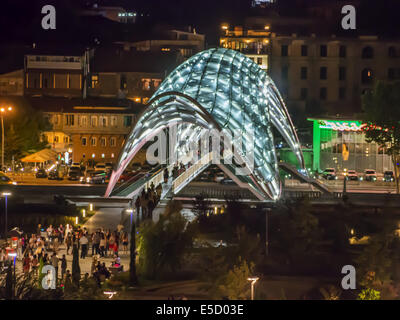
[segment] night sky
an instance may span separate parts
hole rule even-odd
[[[217,43],[220,22],[226,21],[239,24],[246,15],[260,15],[267,14],[267,10],[259,10],[251,9],[251,0],[104,0],[100,1],[80,0],[2,0],[0,14],[0,43],[24,42],[28,43],[41,41],[48,42],[64,42],[89,44],[96,37],[100,37],[103,42],[112,41],[119,29],[124,28],[125,34],[130,34],[131,29],[137,26],[119,26],[109,22],[79,18],[76,13],[78,9],[96,3],[100,5],[118,5],[131,9],[150,14],[149,26],[158,23],[165,23],[180,28],[190,25],[196,28],[197,32],[206,34],[208,43]],[[358,27],[367,33],[398,34],[400,29],[400,0],[381,0],[377,1],[365,0],[360,0],[361,5],[357,13]],[[322,0],[278,0],[278,12],[282,15],[298,17],[305,15],[305,7],[313,4],[327,2]],[[40,24],[42,18],[41,7],[47,4],[53,4],[57,10],[57,31],[42,31]],[[346,1],[330,0],[328,2],[337,1],[345,5]]]

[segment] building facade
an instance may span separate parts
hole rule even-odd
[[[361,97],[367,90],[371,90],[376,80],[394,81],[400,79],[400,48],[399,39],[393,38],[385,38],[374,35],[365,35],[343,36],[331,34],[324,30],[317,34],[313,21],[305,19],[298,19],[254,18],[247,21],[245,27],[230,27],[226,24],[222,25],[224,33],[220,39],[220,45],[244,53],[255,60],[270,75],[281,91],[290,110],[298,109],[316,114],[328,113],[332,115],[341,114],[350,115],[361,110]],[[262,25],[266,30],[262,31]]]
[[[339,171],[350,170],[355,170],[358,172],[362,172],[367,169],[372,169],[380,173],[387,171],[393,171],[393,164],[390,155],[387,154],[386,150],[375,143],[370,143],[366,141],[363,130],[364,124],[359,120],[351,119],[325,118],[315,119],[308,119],[313,122],[313,171],[322,171],[326,168],[334,168]]]
[[[42,95],[51,96],[60,96],[70,98],[84,96],[85,81],[88,68],[88,61],[86,53],[82,52],[82,54],[66,55],[42,54],[28,54],[25,56],[24,71],[24,96],[38,96]]]
[[[131,102],[128,100],[106,99],[70,99],[68,100],[60,98],[35,98],[31,100],[34,107],[42,110],[44,115],[50,124],[52,129],[42,133],[42,139],[48,143],[50,147],[64,157],[64,159],[70,159],[74,162],[81,162],[86,164],[89,160],[93,163],[101,162],[115,162],[124,143],[126,136],[131,130],[136,120],[137,114],[142,110],[142,106]]]
[[[23,94],[24,88],[23,81],[24,77],[23,74],[23,70],[17,70],[12,72],[6,73],[0,75],[0,95],[5,96],[22,96]]]

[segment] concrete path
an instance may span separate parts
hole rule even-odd
[[[101,228],[108,229],[112,231],[116,230],[118,226],[121,222],[122,215],[126,208],[100,208],[96,210],[96,214],[91,217],[84,225],[89,231],[90,234],[97,229]]]

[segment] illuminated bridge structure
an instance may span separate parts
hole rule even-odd
[[[279,177],[279,164],[277,159],[272,131],[272,125],[281,134],[298,159],[300,167],[304,169],[304,161],[298,137],[282,98],[273,81],[257,64],[239,52],[222,48],[214,48],[199,53],[178,66],[164,81],[150,100],[145,110],[139,117],[120,154],[117,165],[112,174],[105,196],[109,197],[117,194],[114,188],[120,176],[137,153],[145,144],[163,130],[177,125],[184,129],[178,130],[178,135],[189,128],[193,132],[192,139],[197,139],[196,134],[202,128],[228,129],[241,132],[243,145],[254,144],[254,167],[249,162],[245,155],[234,152],[234,163],[246,163],[246,168],[250,168],[247,176],[239,176],[235,173],[234,165],[220,165],[221,169],[239,185],[247,188],[260,200],[280,199],[282,191],[282,184]],[[190,174],[186,172],[186,178],[178,177],[183,184],[176,186],[176,180],[172,184],[179,190],[203,170],[204,166],[198,165]],[[122,194],[127,197],[133,196],[144,184],[149,182],[149,178],[145,181],[136,183],[135,188]],[[161,183],[162,179],[158,178],[157,181]]]

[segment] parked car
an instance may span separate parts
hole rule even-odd
[[[225,177],[225,176],[224,172],[217,172],[215,175],[215,182],[221,182]]]
[[[63,178],[58,170],[51,170],[50,172],[49,170],[48,176],[48,180],[63,180]]]
[[[337,180],[338,178],[336,174],[336,170],[333,168],[327,168],[323,171],[322,175],[324,179],[325,178],[327,180]]]
[[[364,172],[364,179],[365,181],[369,181],[373,182],[377,180],[377,175],[375,170],[371,169],[366,169]]]
[[[38,169],[38,171],[36,173],[36,178],[47,178],[47,174],[45,170],[46,169]]]
[[[68,180],[74,181],[78,181],[82,175],[80,168],[73,168],[71,167],[68,173]]]
[[[18,184],[9,177],[5,174],[1,172],[0,173],[0,183],[1,185],[6,184],[11,184],[15,185]]]
[[[106,164],[104,163],[99,163],[95,165],[95,171],[106,171]]]
[[[105,165],[107,171],[110,172],[113,170],[113,164],[110,162],[106,162]]]
[[[353,181],[357,181],[359,180],[359,176],[355,170],[348,170],[347,172],[346,179],[349,180]]]
[[[384,174],[383,181],[388,182],[393,182],[395,180],[393,171],[385,171]]]
[[[221,184],[228,185],[234,185],[236,184],[232,179],[228,177],[229,178],[223,178],[225,179],[221,180]]]
[[[94,172],[89,174],[86,178],[86,183],[93,184],[105,184],[109,179],[109,175],[104,171],[96,171]]]

